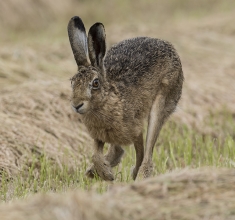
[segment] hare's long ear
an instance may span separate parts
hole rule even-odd
[[[89,64],[88,57],[88,53],[87,40],[86,31],[83,23],[81,19],[77,16],[76,16],[72,18],[71,19],[68,24],[68,34],[71,46],[74,56],[75,59],[78,66],[78,67],[84,65],[82,66],[86,66]]]
[[[101,69],[103,68],[103,59],[105,55],[106,51],[106,42],[105,37],[106,39],[105,31],[104,27],[102,23],[95,23],[90,29],[88,35],[88,46],[89,56],[92,66],[97,67]]]

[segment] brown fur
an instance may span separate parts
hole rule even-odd
[[[119,162],[123,153],[113,156],[113,152],[111,149],[105,157],[103,155],[103,147],[105,142],[110,143],[112,147],[116,145],[121,153],[122,151],[121,145],[128,145],[134,143],[136,154],[136,165],[133,171],[133,178],[135,179],[141,165],[140,177],[149,177],[152,172],[152,154],[154,146],[162,126],[169,116],[175,109],[181,95],[183,80],[183,74],[180,59],[176,51],[170,43],[162,40],[145,37],[140,37],[126,40],[119,43],[114,46],[106,53],[105,37],[104,26],[100,23],[95,24],[89,29],[88,40],[88,47],[81,51],[75,49],[87,45],[87,43],[79,41],[84,38],[76,36],[82,34],[84,37],[85,32],[85,28],[80,18],[75,17],[70,20],[68,27],[69,37],[76,61],[78,65],[78,73],[71,79],[72,89],[71,103],[75,111],[82,114],[82,119],[94,141],[94,150],[93,161],[94,165],[87,172],[88,176],[92,177],[95,169],[100,177],[106,180],[114,180],[111,168],[117,164],[114,160]],[[143,137],[142,133],[144,120],[149,119],[145,153],[144,154]],[[99,85],[97,88],[92,85],[95,79],[99,79]],[[88,55],[83,51],[89,51],[90,61],[85,59]],[[80,45],[75,47],[75,42]]]

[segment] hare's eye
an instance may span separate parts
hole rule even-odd
[[[98,89],[99,87],[99,80],[97,78],[93,80],[92,85],[93,90],[94,89]]]

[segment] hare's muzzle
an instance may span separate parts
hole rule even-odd
[[[81,104],[74,106],[73,104],[72,106],[75,112],[82,114],[86,112],[83,110],[86,110],[82,107],[84,107],[84,103],[81,103]]]

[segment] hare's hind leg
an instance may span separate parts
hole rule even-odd
[[[164,123],[168,117],[174,110],[176,106],[175,102],[171,100],[169,100],[164,96],[160,94],[161,95],[157,95],[156,99],[155,99],[151,108],[151,109],[148,122],[148,126],[146,142],[146,146],[144,158],[139,173],[138,178],[146,178],[151,176],[153,169],[152,159],[153,151],[154,146],[159,135],[161,129]]]
[[[124,153],[124,151],[121,146],[117,145],[111,145],[108,150],[107,154],[104,157],[105,160],[108,161],[110,166],[113,167],[117,166],[119,164]],[[91,178],[94,178],[94,175],[96,171],[95,168],[94,164],[92,164],[88,169],[86,172],[86,175]]]
[[[142,163],[144,156],[144,149],[143,138],[143,134],[141,131],[141,133],[134,142],[134,144],[136,155],[136,164],[132,172],[132,178],[135,180],[138,173],[140,167]]]
[[[114,178],[111,167],[109,161],[105,160],[105,156],[104,158],[103,153],[104,142],[97,140],[95,140],[94,149],[94,153],[92,157],[93,166],[86,171],[86,175],[89,177],[94,177],[95,170],[97,173],[102,179],[110,181],[114,180]]]

